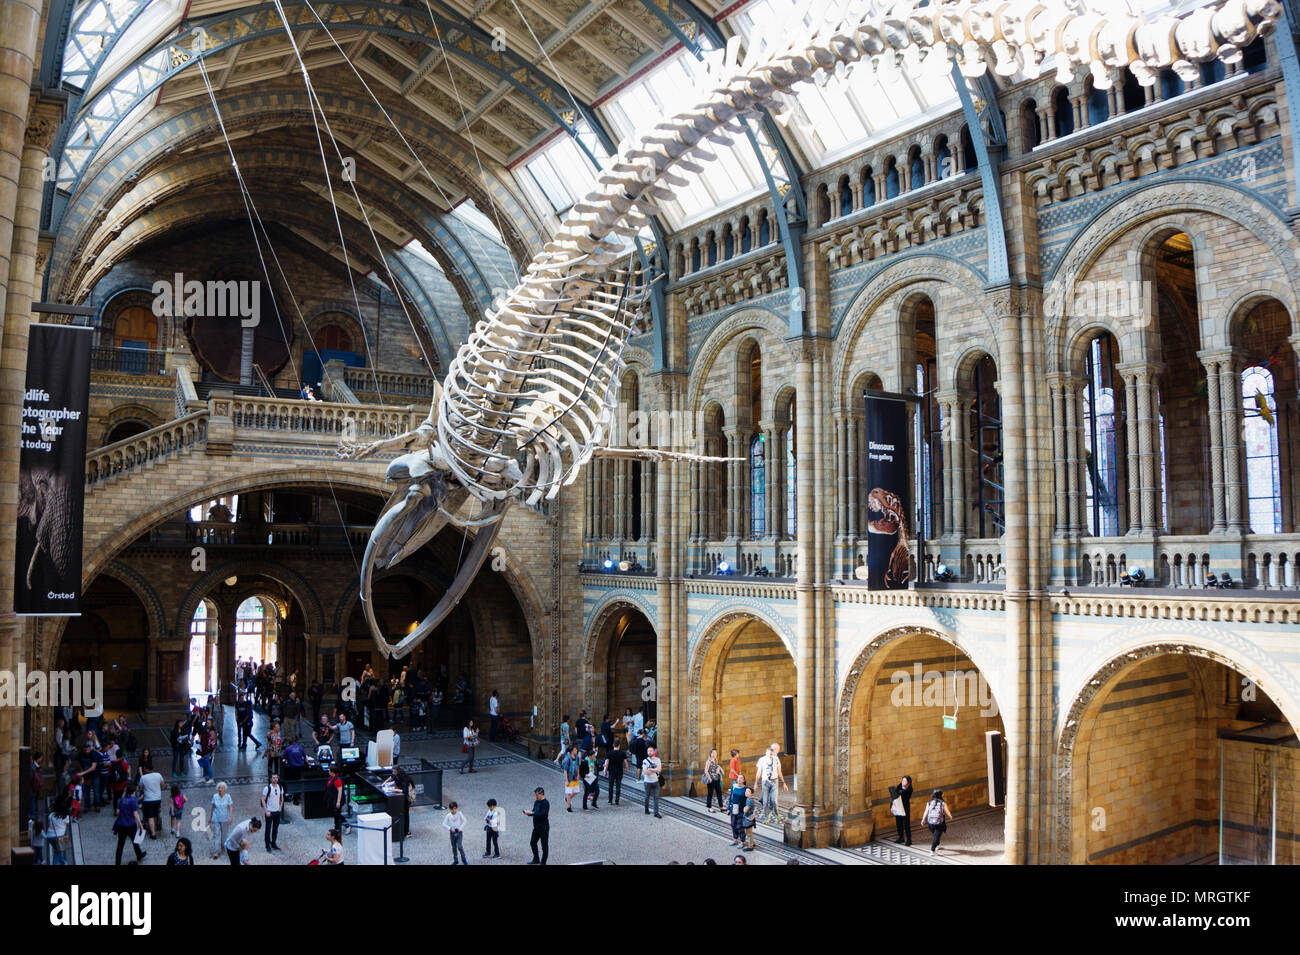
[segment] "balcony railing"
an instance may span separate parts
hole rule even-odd
[[[162,373],[165,361],[165,352],[160,350],[123,348],[114,346],[94,346],[91,352],[91,370],[139,375],[157,375]]]
[[[254,548],[278,547],[283,548],[309,547],[315,549],[364,547],[372,529],[368,524],[343,526],[297,522],[275,522],[255,526],[247,523],[224,521],[172,521],[157,526],[150,533],[150,544],[157,546],[249,547]]]
[[[1162,537],[1154,542],[1115,538],[1085,538],[1079,542],[1079,583],[1085,587],[1116,588],[1130,585],[1129,572],[1140,569],[1143,575],[1140,587],[1196,590],[1222,586],[1226,574],[1233,587],[1263,591],[1300,592],[1300,573],[1296,570],[1300,558],[1300,534],[1250,535],[1240,539],[1196,535]]]

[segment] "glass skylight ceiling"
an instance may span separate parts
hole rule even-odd
[[[821,88],[810,81],[799,85],[788,100],[793,116],[787,127],[815,167],[819,166],[859,149],[869,140],[955,109],[958,101],[950,72],[945,68],[937,73],[920,68],[875,72],[869,62],[863,62],[843,80],[833,77]],[[787,20],[796,5],[795,0],[756,0],[732,18],[732,25],[748,42],[756,27],[772,20]]]
[[[709,144],[717,159],[704,165],[704,173],[690,177],[689,185],[676,189],[677,201],[661,203],[665,218],[674,229],[766,188],[763,173],[749,140],[738,137],[728,146]],[[625,137],[636,131],[649,131],[657,122],[690,106],[697,78],[705,68],[691,53],[682,51],[620,92],[602,107],[619,137]]]

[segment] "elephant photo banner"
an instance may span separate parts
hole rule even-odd
[[[869,588],[890,589],[906,588],[909,579],[910,497],[907,420],[908,400],[867,393],[865,397],[865,415],[868,542],[867,563]]]
[[[89,327],[43,324],[31,324],[22,420],[15,582],[15,610],[19,615],[72,616],[80,614],[86,440],[92,331]]]

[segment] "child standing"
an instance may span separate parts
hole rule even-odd
[[[186,798],[182,793],[179,786],[173,783],[171,787],[170,812],[170,825],[172,835],[179,837],[182,830],[182,819]]]
[[[492,857],[500,859],[499,844],[499,835],[504,830],[505,816],[504,811],[499,808],[495,799],[488,799],[487,804],[488,810],[485,816],[484,825],[486,836],[486,845],[484,858]]]

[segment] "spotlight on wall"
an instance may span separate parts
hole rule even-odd
[[[935,570],[935,580],[943,582],[948,582],[954,580],[954,574],[946,564],[940,563]]]
[[[716,574],[723,575],[731,574],[731,569],[729,563],[725,561],[721,561],[717,566]]]
[[[231,576],[224,580],[225,585],[229,587],[233,587],[237,584],[238,580],[238,576]]]
[[[618,569],[622,572],[626,572],[630,569],[631,565],[627,560],[623,560],[618,563]]]
[[[1135,586],[1141,584],[1146,578],[1144,571],[1139,567],[1129,569],[1121,576],[1120,581],[1121,585]]]
[[[606,571],[609,571],[613,569],[615,565],[613,560],[610,558],[606,558],[603,563],[603,566]]]

